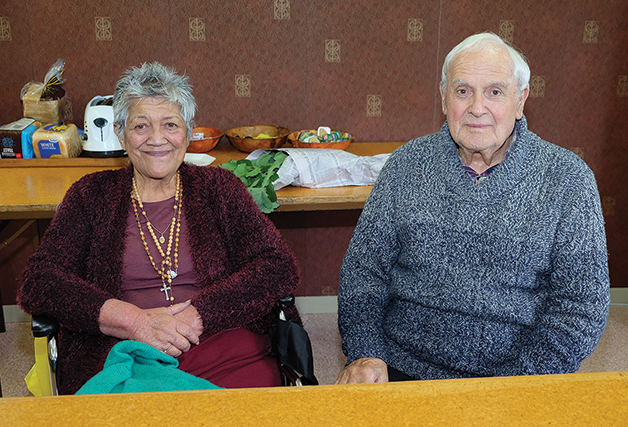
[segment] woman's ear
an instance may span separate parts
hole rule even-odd
[[[114,123],[113,126],[114,130],[114,134],[117,136],[120,143],[122,149],[126,151],[125,143],[124,138],[124,132],[122,129],[122,133],[118,133],[118,129],[119,129],[118,125]]]
[[[193,118],[190,122],[190,123],[189,127],[192,133],[192,137],[193,136],[193,132],[195,127],[195,122]],[[191,136],[188,136],[187,141],[188,148],[191,141]]]

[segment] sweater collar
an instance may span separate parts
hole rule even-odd
[[[441,177],[447,184],[448,191],[455,193],[460,197],[481,204],[490,204],[497,201],[502,194],[509,191],[516,184],[523,179],[528,171],[528,166],[534,164],[536,155],[530,146],[531,142],[531,134],[527,128],[527,121],[524,115],[520,120],[516,120],[514,130],[517,135],[517,143],[509,147],[509,153],[500,164],[496,166],[489,176],[476,185],[469,178],[461,164],[456,144],[450,134],[447,121],[444,123],[440,131],[441,137],[444,142],[445,157]]]

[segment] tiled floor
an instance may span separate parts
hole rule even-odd
[[[33,363],[32,339],[30,333],[30,323],[8,323],[6,333],[0,333],[0,379],[4,397],[30,396],[23,379]],[[307,314],[302,316],[306,330],[308,330],[312,343],[315,359],[315,372],[321,384],[329,384],[333,383],[339,371],[343,367],[345,360],[341,350],[340,337],[337,330],[337,314]],[[598,347],[592,355],[584,361],[579,372],[618,371],[628,371],[628,305],[612,305],[606,331]]]

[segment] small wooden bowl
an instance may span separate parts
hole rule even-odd
[[[281,147],[285,142],[290,130],[283,127],[264,125],[258,125],[254,126],[245,126],[233,128],[225,131],[225,134],[233,146],[239,150],[245,152],[252,152],[258,149],[273,149]],[[262,133],[270,136],[273,138],[255,138]]]
[[[213,149],[218,143],[220,139],[224,133],[220,129],[209,127],[194,127],[193,130],[193,134],[197,134],[202,133],[204,138],[194,140],[190,140],[189,146],[186,151],[190,153],[204,153],[209,151]]]
[[[352,134],[350,139],[342,141],[325,143],[309,143],[303,142],[298,140],[298,136],[303,130],[301,131],[296,131],[289,134],[288,138],[292,144],[296,148],[316,148],[321,149],[325,148],[345,150],[354,139]],[[315,133],[318,131],[316,130],[309,130]]]

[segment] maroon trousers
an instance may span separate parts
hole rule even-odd
[[[276,359],[267,354],[269,336],[265,335],[258,335],[244,328],[239,328],[220,332],[201,341],[199,345],[193,347],[187,352],[178,357],[180,369],[195,376],[205,379],[221,387],[230,388],[274,387],[282,385],[279,368]]]

